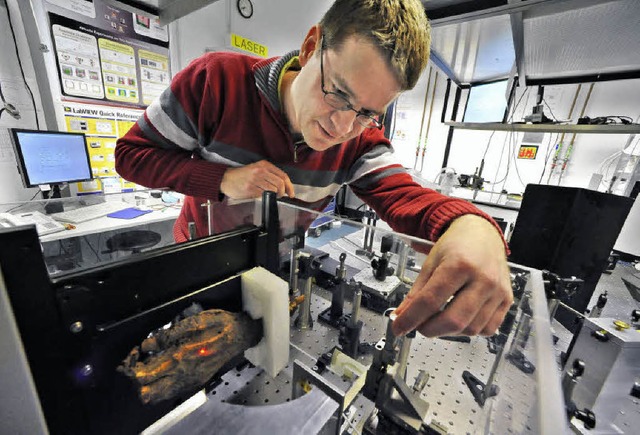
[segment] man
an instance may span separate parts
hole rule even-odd
[[[494,334],[513,300],[503,238],[492,219],[465,201],[449,198],[420,186],[393,160],[391,146],[382,133],[382,114],[401,91],[414,87],[428,60],[430,37],[429,26],[420,0],[337,0],[319,23],[310,29],[299,51],[268,60],[230,53],[206,53],[176,75],[171,85],[118,143],[116,149],[116,169],[124,178],[149,187],[167,187],[188,195],[174,231],[177,240],[187,240],[186,222],[195,221],[200,235],[206,234],[207,222],[202,203],[212,200],[216,227],[224,227],[225,213],[215,213],[216,206],[227,201],[260,197],[264,190],[276,191],[279,197],[286,196],[307,207],[322,210],[343,183],[349,183],[355,194],[372,207],[394,230],[436,241],[413,288],[398,309],[393,328],[398,335],[415,329],[427,336]]]

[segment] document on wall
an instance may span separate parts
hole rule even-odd
[[[166,89],[171,80],[169,56],[168,30],[166,26],[160,26],[158,17],[145,16],[121,10],[100,0],[92,0],[93,19],[88,19],[75,3],[59,0],[46,4],[63,97],[97,100],[132,107],[146,107]]]
[[[94,36],[58,25],[52,25],[52,31],[56,46],[56,51],[61,77],[62,92],[68,95],[102,99],[104,95],[97,40]]]
[[[70,132],[85,134],[92,172],[95,179],[100,182],[96,183],[78,183],[78,192],[83,194],[102,190],[105,187],[101,183],[101,179],[116,177],[121,185],[122,190],[131,190],[136,186],[120,178],[115,169],[115,161],[114,152],[117,139],[125,134],[144,112],[140,109],[121,108],[110,106],[68,102],[63,102],[62,107],[66,128]]]
[[[96,18],[96,13],[94,4],[92,0],[45,0],[49,3],[79,14],[92,18]]]

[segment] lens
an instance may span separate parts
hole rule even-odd
[[[357,113],[356,119],[359,124],[366,128],[380,128],[382,124],[376,117],[374,117],[360,113],[354,109],[350,102],[345,98],[338,94],[330,92],[326,92],[324,95],[325,102],[336,110],[344,111],[351,110]]]
[[[377,128],[381,126],[381,124],[379,120],[366,115],[358,115],[356,118],[359,124],[367,128]]]
[[[352,107],[348,100],[339,95],[334,93],[329,92],[324,95],[325,102],[335,109],[343,111],[346,110],[350,110]]]

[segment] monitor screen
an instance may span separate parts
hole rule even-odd
[[[507,105],[507,98],[506,94],[507,90],[508,80],[503,80],[487,84],[472,86],[469,92],[468,100],[464,116],[464,122],[502,122]]]
[[[87,148],[84,134],[78,133],[16,129],[10,129],[13,143],[21,174],[25,187],[34,187],[45,184],[55,184],[91,180],[92,176],[89,154]]]

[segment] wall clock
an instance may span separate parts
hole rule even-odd
[[[246,19],[250,18],[253,14],[253,4],[251,0],[237,0],[236,5],[237,5],[237,9],[241,16]]]

